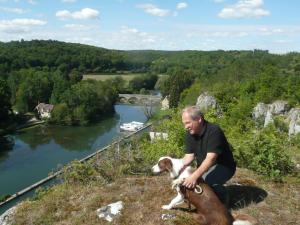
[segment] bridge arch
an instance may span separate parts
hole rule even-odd
[[[138,103],[138,98],[136,97],[129,97],[128,100],[128,102],[132,104],[137,103]]]
[[[127,98],[125,97],[119,97],[118,101],[121,103],[127,103]]]

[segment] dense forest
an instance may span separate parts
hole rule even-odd
[[[1,102],[0,121],[5,121],[12,114],[12,110],[22,113],[34,111],[35,106],[40,102],[50,103],[56,105],[52,121],[67,124],[85,124],[112,110],[119,92],[134,92],[143,89],[159,89],[163,96],[169,95],[171,107],[177,107],[181,98],[184,104],[191,104],[193,98],[203,91],[210,91],[219,99],[225,112],[233,111],[229,107],[235,103],[240,104],[238,108],[244,108],[248,110],[256,103],[260,101],[268,103],[276,99],[284,98],[294,105],[299,104],[300,96],[299,82],[300,64],[300,53],[291,53],[283,55],[275,55],[262,50],[244,51],[155,51],[151,50],[135,51],[121,51],[105,49],[92,46],[54,41],[43,41],[39,40],[27,41],[22,40],[5,43],[0,43],[0,96]],[[103,82],[99,81],[82,80],[82,75],[87,73],[108,74],[141,73],[147,74],[135,78],[126,89],[124,85],[124,80],[120,77]],[[238,109],[234,117],[242,116],[242,111]],[[157,75],[166,74],[170,76],[160,76],[159,81]],[[189,86],[194,90],[187,93]]]
[[[66,43],[55,41],[21,41],[19,42],[0,43],[0,97],[1,101],[0,120],[0,125],[6,126],[8,120],[16,120],[13,111],[19,115],[29,112],[33,112],[39,102],[55,104],[55,106],[50,122],[69,125],[74,124],[86,124],[107,114],[112,112],[119,92],[134,92],[153,88],[157,80],[157,76],[153,74],[146,76],[138,76],[129,82],[128,88],[125,89],[125,81],[120,77],[106,81],[81,80],[84,73],[122,73],[123,71],[140,72],[146,72],[151,64],[151,60],[139,59],[140,54],[136,54],[136,58],[128,56],[121,51],[113,51],[95,47],[77,44]],[[128,62],[124,59],[129,58]]]

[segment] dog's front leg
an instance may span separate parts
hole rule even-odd
[[[164,205],[163,204],[162,209],[166,209],[169,210],[173,208],[175,206],[184,202],[184,197],[179,191],[177,195],[173,200],[172,198],[172,200],[168,205]]]
[[[179,185],[183,183],[184,182],[184,178],[177,178],[179,179],[175,179],[172,183],[172,188],[173,190],[176,186],[177,189],[178,185]]]

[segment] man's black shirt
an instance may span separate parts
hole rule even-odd
[[[203,128],[202,126],[200,134],[191,135],[188,131],[186,135],[185,145],[187,154],[194,153],[197,160],[197,166],[201,165],[201,164],[206,157],[207,152],[213,152],[218,154],[217,158],[216,163],[227,167],[235,171],[236,165],[235,161],[234,161],[231,149],[232,149],[231,145],[228,142],[224,134],[224,133],[218,125],[212,124],[204,120]]]

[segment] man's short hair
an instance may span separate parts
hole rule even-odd
[[[189,106],[185,107],[182,111],[182,115],[184,113],[186,113],[190,116],[192,120],[196,120],[200,118],[204,119],[204,115],[197,106]]]

